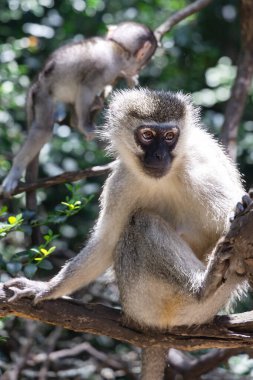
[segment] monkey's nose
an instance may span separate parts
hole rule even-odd
[[[154,156],[157,160],[161,161],[165,158],[165,154],[162,152],[156,152]]]

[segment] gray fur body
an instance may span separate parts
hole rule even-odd
[[[180,93],[176,94],[139,89],[116,93],[111,103],[108,113],[108,124],[103,133],[110,142],[109,150],[117,159],[112,173],[105,183],[101,200],[101,209],[98,221],[88,242],[81,252],[62,269],[53,279],[46,283],[40,283],[23,279],[12,280],[7,286],[14,290],[14,298],[33,293],[36,302],[45,299],[56,298],[69,294],[92,281],[114,263],[122,305],[126,317],[134,321],[142,328],[166,329],[173,326],[198,324],[211,320],[218,311],[226,305],[232,294],[245,279],[236,274],[233,265],[226,281],[207,297],[199,297],[199,291],[211,273],[208,264],[212,259],[218,240],[229,229],[229,217],[244,193],[238,172],[216,141],[199,125],[198,112],[192,105],[188,97]],[[157,128],[166,125],[179,125],[180,133],[178,141],[172,152],[172,163],[168,173],[160,178],[149,177],[142,168],[143,152],[134,139],[134,130],[143,124]],[[162,378],[161,369],[159,374],[154,375],[155,362],[152,367],[143,371],[143,380],[158,380]],[[219,266],[214,275],[219,276]]]

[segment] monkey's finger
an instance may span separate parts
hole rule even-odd
[[[253,258],[249,258],[244,260],[246,268],[247,273],[252,274],[253,274]]]
[[[248,193],[248,194],[252,201],[253,199],[253,188],[251,188]]]
[[[8,302],[12,302],[19,299],[26,297],[29,297],[34,296],[34,290],[32,289],[21,289],[14,287],[10,287],[8,288],[14,292],[14,294],[9,299],[8,297]]]
[[[242,203],[245,208],[246,209],[253,201],[249,195],[247,194],[245,194],[242,198]]]
[[[235,213],[235,217],[238,216],[244,212],[253,202],[252,198],[247,194],[245,194],[242,198],[242,202],[238,202],[236,206]]]
[[[221,264],[225,262],[226,260],[226,262],[231,258],[232,254],[230,251],[226,251],[224,249],[221,253],[220,257],[219,255],[219,260],[217,261],[217,265],[218,267],[219,263]]]
[[[235,213],[235,217],[242,213],[245,209],[242,203],[238,202],[236,206]]]
[[[9,280],[3,284],[4,289],[10,289],[12,287],[16,288],[23,289],[28,286],[30,285],[30,280],[29,280],[25,278],[16,278]]]
[[[43,293],[40,293],[36,295],[34,299],[34,304],[37,305],[37,304],[50,298],[48,294],[47,292],[47,294]]]

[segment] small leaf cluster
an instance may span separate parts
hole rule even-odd
[[[56,206],[53,214],[48,214],[47,222],[43,224],[58,223],[62,223],[66,221],[69,217],[73,216],[81,211],[91,200],[94,196],[83,197],[80,192],[80,184],[65,184],[66,187],[70,193],[70,196],[67,196],[66,199]]]
[[[0,238],[2,238],[6,236],[9,232],[16,230],[20,227],[23,221],[23,218],[21,213],[15,216],[13,215],[8,216],[8,217],[7,221],[3,222],[0,222]],[[7,206],[3,206],[0,210],[0,221],[7,213]]]
[[[51,245],[52,241],[58,238],[60,236],[54,233],[48,226],[65,222],[70,217],[76,214],[85,207],[91,198],[82,197],[80,193],[80,186],[78,185],[67,184],[66,186],[70,194],[60,204],[55,207],[54,211],[42,218],[37,218],[34,213],[27,210],[25,210],[17,215],[9,214],[7,206],[3,206],[0,210],[0,238],[6,238],[8,234],[15,231],[19,231],[30,234],[33,227],[42,227],[47,231],[43,236],[43,243],[38,246],[35,246],[28,249],[13,253],[14,252],[8,252],[8,248],[4,246],[3,252],[0,252],[0,269],[6,271],[13,276],[20,274],[30,278],[32,278],[38,269],[51,270],[53,267],[52,263],[47,259],[55,250],[57,246]]]
[[[20,274],[22,274],[29,278],[32,278],[39,268],[46,270],[50,270],[54,267],[48,259],[47,259],[50,254],[55,251],[56,247],[54,246],[49,247],[52,241],[58,237],[58,235],[54,234],[52,230],[49,229],[47,233],[43,237],[44,242],[37,247],[33,247],[27,250],[17,252],[11,255],[9,259],[8,255],[4,255],[0,256],[0,268],[6,271],[13,276]]]

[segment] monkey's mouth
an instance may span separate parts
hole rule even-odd
[[[143,168],[144,173],[151,177],[155,178],[159,178],[163,177],[169,172],[171,164],[167,164],[166,166],[155,166],[145,165],[144,163]]]

